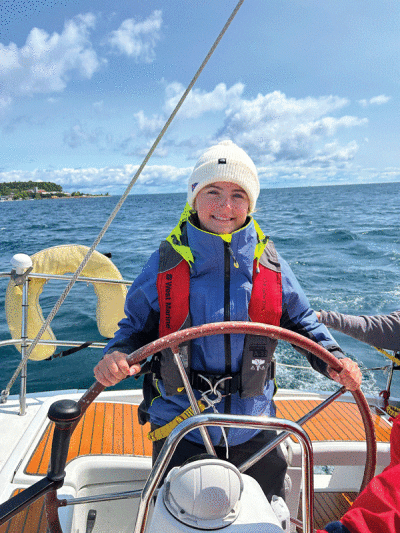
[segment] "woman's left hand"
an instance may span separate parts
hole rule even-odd
[[[346,387],[348,390],[353,391],[359,389],[361,385],[362,379],[362,375],[357,363],[353,361],[349,358],[344,358],[339,360],[343,368],[339,373],[328,367],[328,372],[331,378],[335,381]]]

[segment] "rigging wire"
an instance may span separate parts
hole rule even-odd
[[[177,113],[203,70],[244,1],[240,0],[228,19],[208,53],[183,94],[144,159],[107,221],[84,258],[67,286],[54,306],[32,343],[27,350],[25,356],[19,364],[5,390],[1,391],[3,399],[8,396],[11,388],[22,369],[27,362],[31,353],[56,314],[82,271],[113,220],[122,206],[125,200],[147,163]]]

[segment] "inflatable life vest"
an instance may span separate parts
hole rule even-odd
[[[160,312],[159,337],[163,336],[178,330],[190,327],[189,299],[190,277],[190,270],[188,262],[182,256],[168,241],[164,241],[160,247],[159,272],[157,278],[157,287]],[[272,241],[268,241],[264,246],[261,258],[254,258],[253,271],[253,286],[248,311],[250,319],[254,322],[259,322],[279,326],[282,313],[282,286],[280,265],[274,245]],[[271,361],[277,342],[267,337],[252,335],[246,335],[244,345],[240,382],[238,389],[242,398],[262,395],[266,381],[272,378],[271,371]],[[159,371],[167,395],[184,393],[182,380],[174,362],[172,353],[169,349],[162,352]],[[181,354],[185,367],[190,375],[190,346],[181,345]]]
[[[124,284],[93,283],[97,299],[96,317],[98,329],[101,335],[108,338],[113,337],[118,328],[118,323],[124,316],[124,306],[127,290]],[[49,248],[34,254],[31,258],[33,265],[32,273],[54,274],[61,275],[67,273],[75,272],[88,252],[89,248],[82,245],[63,245]],[[7,288],[5,303],[6,317],[12,338],[16,339],[21,337],[22,307],[22,286],[16,285],[11,279]],[[44,318],[39,302],[39,298],[46,280],[34,278],[29,281],[28,302],[28,320],[27,335],[29,339],[34,339],[44,323]],[[97,278],[123,280],[121,274],[111,260],[95,250],[81,274],[83,276]],[[44,360],[52,355],[57,347],[49,345],[37,345],[29,356],[31,360]],[[45,340],[57,340],[52,330],[49,326],[41,337]],[[17,349],[21,352],[21,345],[16,345]]]

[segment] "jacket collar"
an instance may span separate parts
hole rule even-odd
[[[245,225],[231,234],[222,234],[218,235],[210,233],[200,229],[194,225],[190,218],[193,212],[189,204],[187,203],[177,225],[166,239],[172,246],[188,263],[191,268],[194,262],[194,257],[189,243],[188,234],[188,229],[191,236],[190,240],[193,246],[197,241],[209,245],[212,243],[222,245],[223,242],[227,242],[230,246],[234,254],[242,253],[248,255],[250,251],[248,248],[251,240],[251,246],[254,250],[251,254],[257,261],[258,263],[267,243],[269,238],[265,236],[255,219],[249,216]]]

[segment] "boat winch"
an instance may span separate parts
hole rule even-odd
[[[240,473],[236,466],[226,461],[216,458],[199,459],[171,469],[158,495],[150,525],[149,533],[164,531],[171,533],[185,533],[203,531],[225,530],[223,532],[248,533],[259,532],[261,523],[265,533],[283,533],[283,529],[271,506],[258,483],[248,475]]]

